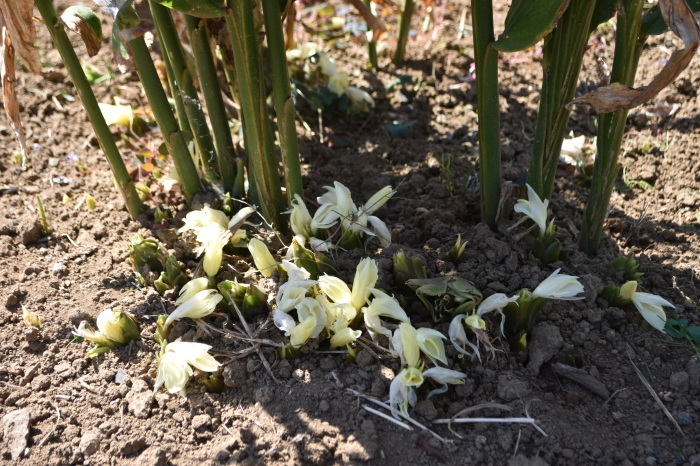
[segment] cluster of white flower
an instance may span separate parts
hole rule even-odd
[[[194,251],[198,256],[204,253],[203,268],[208,276],[216,276],[222,263],[223,249],[229,243],[236,247],[245,247],[246,234],[245,230],[238,228],[234,232],[230,230],[245,221],[256,210],[250,207],[242,208],[234,217],[229,220],[225,213],[205,205],[202,209],[189,212],[184,220],[185,225],[179,229],[178,234],[187,231],[193,231],[196,235],[196,239],[201,245]]]
[[[362,235],[377,237],[383,247],[388,247],[391,242],[391,233],[385,223],[380,219],[372,214],[384,205],[396,192],[391,186],[386,186],[373,195],[365,204],[358,208],[353,201],[349,189],[341,183],[336,181],[333,187],[325,186],[326,193],[316,199],[320,206],[312,217],[302,199],[297,194],[292,202],[290,222],[294,233],[308,241],[312,249],[319,251],[327,251],[337,245],[344,247],[354,247],[359,246],[359,241]],[[339,226],[338,231],[333,228]]]
[[[306,76],[313,74],[313,70],[318,69],[322,76],[322,80],[329,90],[338,96],[346,95],[354,107],[366,112],[374,108],[375,103],[371,96],[366,92],[356,87],[349,85],[349,75],[345,72],[339,72],[334,60],[321,51],[317,43],[307,42],[295,49],[287,51],[287,61],[292,64],[296,63],[300,63]]]

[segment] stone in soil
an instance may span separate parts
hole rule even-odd
[[[547,323],[540,323],[535,326],[531,332],[528,347],[529,354],[528,371],[534,374],[538,374],[542,365],[551,359],[557,354],[563,343],[563,339],[557,326]]]
[[[2,428],[4,445],[4,449],[9,451],[11,459],[15,461],[21,457],[27,445],[27,440],[29,433],[30,413],[26,410],[16,410],[10,412],[4,416],[0,422]]]

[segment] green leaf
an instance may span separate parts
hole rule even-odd
[[[395,120],[391,122],[384,125],[386,130],[387,130],[392,138],[398,138],[408,136],[412,133],[412,129],[418,120],[402,121]]]
[[[700,344],[700,326],[692,326],[686,328],[686,332],[688,337],[693,341],[693,343],[697,345]]]
[[[172,9],[189,15],[201,18],[214,18],[224,16],[226,9],[225,4],[223,0],[155,0],[155,2]],[[243,0],[235,0],[239,2]]]
[[[551,31],[569,4],[569,0],[514,0],[507,14],[504,31],[493,44],[494,48],[503,52],[512,52],[526,49],[534,45]]]
[[[93,56],[97,54],[101,45],[102,35],[102,29],[100,20],[91,9],[83,6],[71,6],[65,10],[61,18],[62,22],[66,25],[67,28],[79,34],[85,43],[89,56]]]
[[[642,19],[641,31],[641,35],[658,35],[664,33],[668,28],[668,27],[657,4],[647,10]],[[686,0],[687,4],[694,13],[700,11],[700,0]]]

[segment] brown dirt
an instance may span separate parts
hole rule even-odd
[[[698,326],[700,163],[694,155],[700,142],[697,90],[700,82],[698,61],[652,103],[632,112],[621,158],[628,180],[643,180],[654,188],[615,192],[600,252],[594,259],[578,252],[575,243],[587,191],[570,172],[560,171],[552,203],[562,242],[572,251],[568,259],[542,269],[527,260],[527,244],[516,242],[506,219],[495,234],[478,223],[478,189],[475,183],[476,143],[475,89],[468,76],[473,57],[470,37],[455,40],[462,5],[438,8],[446,22],[436,41],[421,34],[409,44],[407,65],[398,71],[426,84],[383,91],[392,74],[364,72],[364,49],[348,40],[349,49],[333,53],[342,68],[373,89],[378,107],[365,121],[335,122],[329,130],[352,141],[352,147],[332,149],[306,133],[302,139],[308,198],[338,179],[362,200],[387,183],[399,186],[397,195],[380,213],[397,235],[390,249],[366,251],[379,261],[381,286],[394,292],[390,255],[401,248],[425,258],[431,274],[456,274],[473,281],[485,294],[531,288],[558,266],[579,276],[586,287],[585,301],[551,303],[537,321],[541,334],[554,338],[558,329],[563,341],[553,352],[555,359],[570,361],[605,385],[612,396],[603,400],[576,383],[556,375],[548,363],[536,374],[523,360],[501,351],[493,360],[463,365],[468,382],[417,406],[413,417],[425,424],[487,401],[508,404],[518,416],[528,412],[549,436],[545,437],[529,426],[498,424],[454,427],[460,438],[441,425],[434,430],[450,440],[444,444],[415,430],[406,431],[363,410],[364,401],[347,392],[348,388],[384,399],[398,362],[364,352],[350,365],[342,355],[311,353],[298,360],[279,360],[272,349],[262,349],[278,382],[273,381],[255,352],[239,358],[235,352],[247,349],[239,342],[206,336],[187,323],[178,324],[175,333],[214,345],[230,389],[220,394],[207,393],[198,382],[191,385],[187,400],[161,392],[151,396],[156,369],[152,336],[157,315],[173,308],[172,300],[137,286],[127,259],[128,237],[135,233],[158,237],[170,247],[179,246],[171,228],[153,228],[153,221],[131,222],[111,182],[107,166],[80,105],[63,97],[76,94],[44,32],[41,41],[45,70],[55,69],[42,78],[20,73],[20,99],[30,152],[26,170],[11,161],[16,144],[5,116],[0,127],[0,420],[19,410],[29,413],[27,443],[20,464],[113,464],[276,463],[499,464],[700,464],[700,361],[689,348],[676,346],[645,323],[637,313],[614,308],[598,295],[604,284],[621,282],[607,273],[607,262],[623,254],[635,254],[648,290],[675,303],[675,314]],[[502,57],[504,175],[508,183],[520,179],[527,169],[538,99],[539,48]],[[109,307],[134,313],[142,323],[142,339],[92,360],[84,359],[87,344],[72,342],[71,327]],[[679,41],[665,36],[653,39],[644,56],[637,82],[647,82]],[[459,234],[469,241],[467,260],[457,267],[439,259]],[[594,52],[613,52],[600,41],[587,56],[582,89],[600,84]],[[108,86],[99,86],[102,102],[117,92],[139,93],[131,75],[120,75]],[[382,125],[396,119],[418,121],[409,137],[392,140]],[[570,126],[576,135],[595,136],[592,115],[577,109]],[[679,433],[641,382],[633,366],[634,362],[684,432]],[[41,195],[54,233],[41,236],[34,196]],[[46,319],[38,332],[23,327],[21,305]],[[341,277],[349,279],[361,252],[341,255]],[[661,103],[679,104],[673,117],[649,116],[644,112]],[[93,212],[76,206],[86,192],[97,198],[98,206]],[[5,432],[0,451],[3,460],[10,460],[11,435]],[[136,148],[125,146],[125,157],[154,144],[149,135]],[[414,323],[429,325],[419,306],[412,307]],[[192,269],[194,256],[179,249],[180,259]],[[184,204],[170,206],[183,217]],[[449,159],[452,164],[449,172],[440,167]],[[499,416],[500,412],[485,410],[482,415]],[[64,194],[74,199],[64,206]]]

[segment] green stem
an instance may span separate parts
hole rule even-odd
[[[252,173],[253,183],[256,187],[262,212],[266,219],[279,229],[286,230],[281,214],[285,209],[274,153],[274,148],[265,99],[264,84],[260,54],[253,14],[253,2],[249,0],[229,0],[228,5],[230,10],[225,18],[232,44],[233,53],[244,127],[246,147],[248,153],[249,177]]]
[[[411,21],[415,6],[414,0],[403,0],[401,13],[399,21],[397,44],[393,60],[394,63],[397,67],[403,63],[405,56],[405,52],[411,25]],[[487,0],[490,6],[490,0]]]
[[[584,213],[578,247],[589,255],[596,255],[599,245],[611,195],[620,167],[618,159],[626,124],[627,110],[618,110],[613,112],[599,115],[598,121],[597,151],[589,198]],[[624,14],[618,14],[618,21],[614,59],[610,82],[618,82],[627,86],[633,86],[637,68],[646,36],[640,36],[641,19],[644,8],[644,0],[623,0]]]
[[[479,149],[481,188],[481,219],[494,230],[496,226],[498,210],[501,193],[501,159],[498,72],[498,51],[491,45],[494,40],[492,0],[472,0],[473,37],[475,52],[479,140]]]
[[[228,117],[222,96],[215,64],[211,48],[209,43],[210,33],[205,21],[191,16],[186,16],[186,22],[190,36],[191,45],[200,85],[206,104],[212,129],[220,173],[225,191],[233,193],[236,177],[236,155],[228,121]]]
[[[180,94],[184,103],[184,108],[199,156],[203,174],[209,181],[215,181],[218,177],[215,166],[216,154],[211,133],[208,126],[197,91],[194,85],[193,78],[181,44],[180,39],[169,8],[153,1],[149,0],[149,4],[156,29],[161,40],[160,44],[169,61],[174,76],[175,88],[173,94]]]
[[[368,23],[367,28],[367,46],[368,58],[370,65],[371,69],[379,69],[378,63],[377,44],[374,38],[371,28]],[[365,0],[365,4],[371,11],[373,3],[372,0]]]
[[[200,190],[201,186],[196,167],[191,156],[185,139],[178,126],[177,121],[170,105],[143,37],[139,37],[129,42],[137,72],[141,81],[148,100],[152,108],[155,119],[162,132],[165,143],[173,159],[185,196],[190,202]]]
[[[79,94],[84,108],[87,113],[98,141],[107,159],[120,191],[124,199],[127,210],[134,219],[146,209],[138,195],[110,131],[105,121],[94,94],[81,66],[80,62],[66,33],[63,24],[59,22],[57,14],[50,0],[37,0],[36,3],[53,41]]]
[[[543,200],[551,197],[562,144],[571,112],[564,106],[573,99],[589,34],[589,26],[596,4],[594,0],[573,0],[549,37],[545,39],[543,66],[543,79],[540,104],[528,178],[528,183]]]
[[[277,117],[277,123],[284,169],[288,204],[297,195],[303,197],[303,189],[300,165],[298,140],[296,130],[295,113],[287,65],[283,31],[280,17],[281,13],[278,0],[262,0],[268,49],[267,50],[272,80],[273,96]]]

